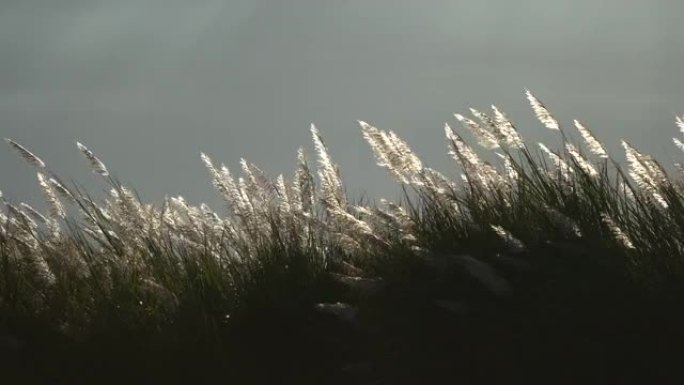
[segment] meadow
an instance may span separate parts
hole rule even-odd
[[[259,167],[242,159],[240,176],[201,153],[210,180],[226,204],[218,213],[204,204],[194,205],[178,195],[159,203],[143,203],[133,190],[111,176],[104,162],[82,143],[76,144],[86,160],[111,188],[109,197],[98,202],[76,186],[68,185],[26,146],[6,138],[7,145],[33,166],[48,209],[44,214],[25,203],[2,199],[0,218],[0,358],[3,383],[211,383],[375,384],[532,382],[569,383],[674,383],[684,378],[679,362],[684,344],[684,188],[680,175],[670,176],[655,158],[620,140],[628,162],[624,168],[608,154],[602,141],[581,121],[561,125],[543,103],[527,90],[526,96],[542,130],[556,131],[563,143],[559,150],[524,141],[514,124],[498,107],[453,116],[477,141],[477,150],[448,124],[444,127],[447,149],[462,177],[455,181],[426,166],[398,135],[359,121],[361,132],[378,162],[400,184],[405,194],[401,201],[350,202],[339,170],[315,125],[310,128],[317,162],[312,164],[301,147],[294,175],[270,178]],[[482,151],[496,153],[496,165],[482,159]],[[684,115],[673,122],[684,135]],[[684,138],[672,140],[684,152]]]

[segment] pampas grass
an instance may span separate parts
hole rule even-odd
[[[379,166],[385,168],[404,190],[404,203],[380,199],[380,205],[348,201],[340,172],[318,128],[311,124],[310,132],[318,162],[317,173],[312,172],[304,147],[296,151],[296,168],[291,178],[280,174],[273,180],[255,165],[241,158],[239,176],[202,153],[201,159],[226,207],[218,212],[203,203],[195,205],[181,197],[168,197],[160,204],[144,203],[135,192],[112,179],[105,165],[83,144],[76,142],[94,172],[108,179],[110,196],[96,203],[88,194],[61,182],[35,154],[8,138],[6,142],[28,162],[42,171],[36,174],[48,208],[47,216],[26,203],[15,204],[0,194],[3,211],[0,215],[0,311],[23,320],[35,320],[66,340],[101,342],[102,335],[132,335],[207,344],[236,358],[240,354],[223,344],[246,347],[236,335],[267,333],[260,323],[302,316],[298,322],[333,322],[323,316],[332,316],[374,336],[386,336],[395,326],[407,333],[418,333],[414,327],[396,326],[394,318],[444,317],[445,304],[461,303],[468,311],[448,311],[447,317],[488,317],[481,308],[495,302],[501,315],[516,307],[555,306],[547,296],[564,300],[568,296],[592,304],[600,299],[582,297],[576,285],[600,270],[607,281],[620,283],[608,289],[598,281],[587,281],[600,298],[616,301],[627,292],[679,298],[684,276],[684,182],[672,180],[658,162],[621,139],[627,158],[626,171],[609,156],[604,146],[589,129],[574,119],[580,142],[574,138],[529,90],[524,90],[534,115],[544,126],[563,135],[563,148],[556,151],[539,142],[539,153],[526,146],[512,121],[494,105],[491,116],[471,107],[472,119],[458,113],[453,116],[474,136],[482,149],[496,153],[499,162],[490,164],[447,123],[443,126],[448,150],[462,173],[456,182],[426,165],[396,133],[359,121],[361,132]],[[288,330],[301,337],[294,321]],[[417,202],[410,200],[408,190],[416,192]],[[681,116],[674,123],[684,132]],[[681,140],[673,138],[676,145],[684,150]],[[513,301],[510,309],[500,301]],[[625,289],[612,298],[610,292]]]
[[[99,174],[104,177],[109,176],[109,172],[103,162],[98,159],[87,147],[79,142],[76,142],[78,148],[83,154],[90,163],[92,168],[93,172]]]
[[[5,141],[17,151],[27,162],[36,167],[41,168],[45,168],[46,166],[44,162],[30,151],[21,145],[11,139],[5,138]]]
[[[578,120],[574,120],[574,124],[577,129],[580,133],[586,144],[589,151],[594,154],[602,158],[609,158],[608,154],[603,145],[593,134],[588,128],[581,124]]]
[[[558,122],[551,114],[547,109],[530,91],[526,89],[525,92],[528,100],[535,114],[538,119],[543,125],[549,129],[554,130],[561,130]]]

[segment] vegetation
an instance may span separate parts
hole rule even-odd
[[[270,179],[256,166],[242,159],[240,177],[201,154],[214,185],[225,200],[228,216],[221,216],[204,204],[193,207],[181,197],[168,198],[159,205],[147,204],[111,176],[103,162],[80,142],[78,148],[111,188],[111,196],[99,203],[75,187],[68,187],[34,153],[10,139],[6,142],[34,167],[50,212],[44,215],[25,203],[16,204],[1,198],[5,209],[0,214],[0,361],[6,383],[196,383],[222,381],[229,383],[482,383],[544,380],[553,383],[665,383],[681,379],[678,360],[684,345],[682,301],[684,297],[684,186],[670,177],[655,159],[622,140],[629,166],[625,172],[588,128],[575,120],[572,132],[560,125],[543,104],[527,90],[526,95],[538,120],[548,129],[558,131],[564,147],[556,153],[539,142],[539,152],[528,147],[513,124],[496,106],[490,114],[471,109],[472,118],[454,115],[485,149],[496,152],[500,164],[487,163],[447,124],[445,130],[449,153],[462,172],[462,181],[452,181],[424,164],[395,133],[358,122],[378,162],[400,182],[406,197],[402,202],[352,203],[347,198],[340,173],[315,126],[310,127],[319,165],[315,176],[302,148],[294,177]],[[677,117],[677,124],[684,134],[684,119]]]

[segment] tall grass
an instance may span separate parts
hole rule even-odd
[[[573,309],[607,315],[593,304],[617,306],[625,316],[631,307],[657,299],[671,305],[683,297],[684,192],[681,180],[673,180],[655,159],[622,140],[628,163],[626,171],[608,154],[602,142],[577,119],[571,129],[559,123],[539,99],[526,89],[532,110],[544,128],[559,132],[563,145],[559,151],[526,143],[511,120],[494,105],[491,113],[470,109],[472,117],[456,114],[456,118],[476,139],[482,150],[495,152],[500,162],[494,166],[447,124],[444,128],[448,151],[461,173],[461,180],[453,181],[425,165],[397,134],[359,121],[361,131],[380,167],[386,168],[406,192],[403,202],[351,203],[346,195],[339,167],[335,164],[318,128],[310,126],[318,162],[315,168],[300,147],[294,176],[270,178],[258,167],[242,159],[240,176],[201,153],[211,181],[227,205],[219,214],[205,204],[194,206],[179,195],[157,204],[143,203],[132,189],[113,179],[104,163],[82,143],[76,143],[94,171],[111,187],[110,196],[98,203],[76,187],[67,186],[36,154],[7,138],[7,143],[34,167],[49,210],[44,215],[27,204],[11,202],[1,197],[4,211],[0,216],[0,326],[7,337],[39,349],[48,346],[92,346],[135,340],[146,346],[204,346],[250,368],[254,363],[281,359],[268,354],[242,355],[237,347],[258,346],[258,335],[271,347],[282,337],[268,330],[271,320],[281,320],[298,339],[312,332],[294,329],[337,319],[367,333],[389,335],[393,329],[426,337],[408,324],[425,312],[443,311],[459,319],[472,308],[505,309],[508,317],[539,314],[540,309],[557,309],[559,301],[579,301],[587,306]],[[240,332],[253,339],[241,345]],[[681,117],[676,121],[684,134]],[[314,353],[307,359],[322,360]]]

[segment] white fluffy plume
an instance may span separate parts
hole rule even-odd
[[[538,100],[530,91],[526,89],[525,93],[530,104],[536,116],[541,123],[546,127],[552,130],[559,130],[560,128],[559,124],[556,119],[552,116],[548,110],[541,101]]]
[[[92,153],[86,146],[79,142],[76,142],[77,146],[87,159],[90,162],[93,172],[99,174],[104,177],[108,177],[109,173],[106,167],[103,162]]]

